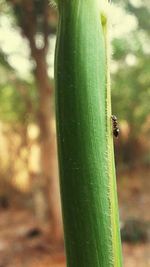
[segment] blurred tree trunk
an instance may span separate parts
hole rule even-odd
[[[43,51],[39,51],[35,54],[36,68],[35,75],[39,91],[39,110],[37,116],[37,118],[40,130],[40,135],[41,157],[41,162],[42,174],[44,181],[43,188],[47,199],[50,204],[50,208],[47,206],[47,215],[52,218],[52,228],[53,234],[55,239],[59,239],[62,238],[61,217],[60,213],[59,193],[58,171],[56,154],[56,145],[55,132],[53,122],[54,117],[52,104],[53,90],[51,86],[49,81],[47,72],[46,55],[44,49]],[[42,214],[42,207],[41,209],[41,216]]]
[[[49,22],[49,0],[42,0],[38,2],[33,1],[29,0],[15,1],[11,0],[18,23],[22,30],[23,35],[28,39],[31,51],[31,56],[35,63],[35,70],[34,74],[36,79],[39,96],[39,109],[37,113],[37,120],[40,130],[40,137],[41,161],[41,175],[37,176],[38,181],[36,184],[37,198],[40,199],[40,205],[38,204],[36,208],[39,219],[51,218],[53,238],[58,241],[62,239],[62,233],[61,216],[59,198],[59,192],[57,166],[55,135],[52,125],[52,121],[54,116],[53,112],[52,103],[53,88],[50,84],[48,76],[46,60],[47,53],[49,45],[48,40],[49,35],[50,31]],[[42,37],[42,46],[38,47],[37,42],[36,43],[39,32]]]

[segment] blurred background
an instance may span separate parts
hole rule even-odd
[[[0,267],[51,267],[65,267],[65,261],[59,195],[57,160],[54,103],[54,54],[58,16],[56,8],[50,5],[48,0],[0,0]],[[112,101],[113,112],[118,118],[121,133],[119,139],[115,140],[115,151],[121,228],[124,262],[124,267],[150,267],[150,214],[149,210],[150,202],[149,194],[150,186],[150,65],[150,5],[149,0],[114,0],[110,8],[112,55],[111,63]]]

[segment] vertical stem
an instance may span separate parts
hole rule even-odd
[[[61,194],[64,226],[67,261],[68,267],[121,267],[120,238],[118,224],[118,216],[116,192],[113,147],[113,143],[111,125],[111,113],[110,90],[108,63],[108,58],[106,50],[106,30],[100,19],[100,11],[98,0],[63,0],[58,3],[60,16],[59,20],[55,64],[56,96],[56,105],[57,127]]]

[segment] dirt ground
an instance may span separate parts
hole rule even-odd
[[[50,233],[46,224],[45,227],[41,228],[37,225],[34,219],[28,211],[16,211],[13,210],[1,213],[0,226],[0,267],[66,267],[65,258],[63,250],[63,247],[57,247],[53,246],[49,237]],[[150,266],[150,244],[146,243],[134,245],[124,243],[123,245],[124,267],[146,267]]]
[[[14,209],[0,210],[0,267],[66,267],[63,245],[57,247],[52,242],[50,238],[51,234],[48,225],[39,226],[34,217],[28,210],[20,210]],[[150,202],[148,193],[149,191],[149,180],[147,174],[135,175],[133,173],[129,173],[122,176],[122,178],[118,180],[118,186],[121,220],[124,220],[128,218],[141,218],[146,221],[150,220],[149,208]],[[150,244],[148,243],[139,243],[135,244],[123,243],[123,249],[124,267],[150,267]]]

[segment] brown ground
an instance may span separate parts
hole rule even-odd
[[[0,267],[66,267],[63,250],[63,246],[57,247],[53,245],[50,239],[50,232],[47,225],[43,226],[42,228],[37,225],[35,218],[29,211],[25,210],[8,209],[4,211],[0,210]],[[122,175],[122,179],[118,179],[118,187],[120,203],[121,217],[122,220],[129,218],[141,218],[147,221],[150,220],[149,208],[150,204],[148,196],[149,183],[148,174],[146,173],[140,174],[140,171],[138,176],[133,173]],[[123,243],[124,267],[150,267],[150,244],[146,243],[131,244]]]

